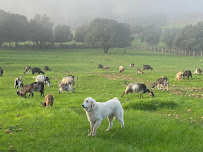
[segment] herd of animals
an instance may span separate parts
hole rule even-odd
[[[111,129],[113,124],[112,122],[114,116],[120,121],[122,129],[124,127],[123,114],[123,109],[118,98],[116,97],[106,102],[96,102],[93,98],[89,97],[84,100],[82,107],[85,111],[87,115],[87,117],[90,122],[90,132],[89,136],[95,136],[97,129],[101,123],[102,120],[107,117],[109,121],[109,126],[107,130]],[[23,85],[23,80],[20,78],[16,78],[14,81],[14,88],[21,88],[17,91],[17,95],[24,97],[26,97],[26,94],[29,93],[29,97],[34,95],[34,91],[37,91],[41,93],[41,96],[44,96],[44,89],[46,84],[50,88],[50,81],[49,77],[39,74],[45,74],[41,69],[36,67],[32,68],[29,66],[25,66],[24,74],[31,70],[33,75],[36,73],[39,75],[35,77],[35,82],[27,85]],[[124,94],[133,93],[140,93],[140,98],[143,98],[143,94],[147,92],[152,97],[154,97],[154,93],[147,88],[145,84],[139,83],[133,83],[135,82],[127,84],[126,82],[126,87],[125,91],[121,95],[122,98]],[[76,77],[72,75],[64,76],[61,81],[58,82],[59,92],[58,90],[59,95],[62,91],[70,91],[75,92],[75,83]],[[168,78],[164,76],[160,78],[156,81],[152,83],[152,88],[156,87],[160,90],[164,90],[168,91],[169,83]],[[54,102],[54,96],[51,94],[46,95],[44,102],[40,104],[44,107],[52,107]],[[187,78],[192,77],[192,73],[189,69],[184,72],[177,72],[175,80],[181,80],[187,77]],[[143,69],[137,69],[137,74],[143,74],[142,70],[154,70],[150,65],[143,65]],[[98,68],[105,70],[110,68],[110,66],[103,66],[99,63]],[[193,74],[201,74],[202,70],[197,68]],[[124,66],[119,66],[119,72],[124,72]],[[52,71],[47,65],[44,68],[45,71]],[[0,76],[4,75],[3,74],[3,70],[0,66]],[[132,62],[129,67],[134,68],[134,64]]]

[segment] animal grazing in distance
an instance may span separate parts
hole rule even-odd
[[[180,70],[176,75],[175,81],[176,80],[182,80],[183,78],[183,74]]]
[[[4,75],[3,74],[3,70],[0,66],[0,76]]]
[[[96,136],[97,130],[101,123],[103,119],[104,119],[107,117],[109,122],[109,126],[107,130],[105,131],[107,131],[111,129],[113,125],[113,120],[115,116],[117,119],[121,124],[121,128],[124,128],[123,111],[122,105],[117,97],[114,98],[105,102],[96,102],[93,98],[89,97],[88,96],[85,100],[84,98],[84,103],[82,104],[82,108],[85,110],[88,120],[90,123],[90,132],[88,136]]]
[[[183,74],[183,78],[185,78],[186,75],[189,80],[189,77],[193,78],[192,77],[192,72],[190,70],[186,70]]]
[[[51,71],[51,69],[49,67],[45,65],[44,70],[47,71]]]
[[[36,73],[41,74],[39,73],[46,74],[42,71],[40,70],[42,69],[35,67],[33,68],[32,69],[32,74],[34,75]]]
[[[134,63],[130,63],[132,64],[128,65],[132,68],[134,68]]]
[[[194,73],[195,74],[201,74],[202,73],[202,69],[196,69]]]
[[[165,90],[163,91],[167,90],[168,91],[169,86],[169,82],[167,77],[164,76],[164,77],[157,79],[157,81],[152,83],[152,88],[155,88],[157,85],[158,90]]]
[[[21,78],[16,78],[14,81],[14,87],[15,89],[23,86],[23,82]]]
[[[124,72],[124,67],[122,66],[119,67],[119,72]]]
[[[104,67],[103,70],[109,69],[110,67],[108,65]]]
[[[28,71],[32,69],[30,66],[26,66],[24,70],[24,74],[28,72]]]
[[[41,82],[45,84],[47,84],[48,87],[50,87],[50,81],[49,77],[42,75],[38,75],[37,77],[33,77],[35,78],[35,82]]]
[[[138,68],[137,70],[137,74],[143,74],[143,71],[142,73],[141,69]]]
[[[153,70],[153,68],[149,65],[143,65],[143,70],[149,70],[149,69]]]
[[[98,64],[98,70],[99,68],[103,69],[103,66],[100,64]]]

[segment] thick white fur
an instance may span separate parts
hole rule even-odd
[[[109,125],[107,131],[111,129],[113,125],[113,120],[114,116],[116,117],[118,121],[120,121],[122,129],[123,127],[124,129],[123,111],[122,105],[121,104],[118,98],[116,97],[106,102],[96,102],[93,98],[89,97],[88,96],[85,100],[84,98],[84,102],[82,105],[86,113],[87,117],[90,122],[90,134],[87,136],[96,136],[97,129],[100,125],[102,120],[107,117],[108,117]]]

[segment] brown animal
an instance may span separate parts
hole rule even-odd
[[[143,71],[142,73],[141,69],[138,68],[137,70],[137,74],[143,74]]]
[[[24,74],[28,72],[28,71],[32,69],[30,66],[26,66],[24,72]]]
[[[175,81],[176,80],[182,80],[183,78],[183,74],[180,70],[176,75]]]
[[[110,67],[108,65],[104,67],[103,70],[109,69]]]
[[[167,90],[168,91],[169,84],[168,79],[168,78],[164,76],[164,77],[157,79],[157,81],[152,83],[152,88],[155,88],[157,85],[158,90]]]
[[[143,99],[143,94],[147,92],[148,92],[151,97],[154,97],[154,93],[152,92],[148,89],[147,88],[145,84],[136,83],[132,83],[128,84],[124,83],[126,84],[126,90],[122,93],[121,97],[123,97],[124,94],[133,93],[139,93],[140,91],[140,99],[142,97]]]
[[[21,88],[18,92],[17,90],[17,95],[21,96],[26,98],[26,94],[29,92],[30,93],[29,96],[30,98],[30,94],[33,98],[34,92],[35,91],[37,91],[41,93],[41,97],[43,95],[44,97],[44,83],[40,82],[34,82],[34,83],[26,85],[22,87]]]
[[[119,67],[119,72],[124,72],[124,67],[122,66]]]
[[[48,94],[48,96],[47,94],[43,103],[41,101],[42,107],[43,107],[47,106],[47,110],[50,106],[52,108],[54,102],[54,98],[52,94]]]

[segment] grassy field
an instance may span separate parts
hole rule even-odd
[[[0,49],[0,66],[4,69],[4,73],[0,80],[0,152],[14,151],[19,152],[47,152],[66,151],[74,152],[85,151],[105,152],[109,151],[122,152],[130,151],[135,152],[199,152],[203,151],[203,110],[203,102],[202,98],[203,84],[203,75],[193,75],[193,79],[179,81],[175,81],[175,76],[178,71],[191,70],[193,73],[196,68],[203,68],[203,62],[201,57],[182,57],[138,50],[130,50],[126,49],[126,54],[123,54],[123,49],[111,49],[108,54],[103,54],[103,49],[81,50],[4,50]],[[111,131],[105,132],[108,126],[107,119],[103,120],[101,125],[98,129],[96,137],[88,137],[89,127],[89,123],[85,113],[81,106],[85,98],[90,96],[99,102],[103,102],[118,96],[124,109],[124,113],[125,129],[121,129],[118,121],[114,119],[114,125]],[[33,98],[23,98],[17,95],[13,85],[15,77],[22,77],[24,84],[29,84],[35,81],[31,72],[23,74],[26,65],[43,69],[45,65],[49,66],[52,70],[44,73],[50,78],[51,84],[51,88],[45,87],[45,94],[54,94],[55,102],[52,109],[41,108],[40,103],[45,99],[36,91]],[[122,99],[120,96],[125,89],[124,83],[136,82],[143,83],[151,90],[151,83],[162,76],[167,76],[169,79],[169,91],[165,92],[155,89],[153,91],[156,97],[152,98],[147,94],[144,94],[144,98],[140,99],[138,94],[132,94],[124,95]],[[76,81],[76,89],[75,93],[69,92],[70,93],[62,92],[59,96],[58,91],[58,82],[65,76],[71,74],[79,78]],[[142,68],[143,64],[148,64],[153,67],[154,71],[144,71],[144,75],[136,75],[137,68]],[[105,71],[96,68],[98,64],[109,65],[110,69]],[[125,73],[119,73],[117,69],[122,64],[125,68]],[[135,63],[135,69],[129,67],[129,63]],[[5,133],[5,129],[10,129],[12,133]]]

